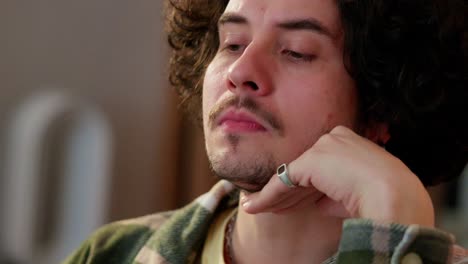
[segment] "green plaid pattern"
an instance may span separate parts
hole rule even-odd
[[[238,192],[231,183],[221,180],[210,191],[183,208],[174,211],[155,214],[134,219],[116,222],[105,226],[96,231],[76,252],[62,263],[65,264],[176,264],[199,263],[204,242],[210,225],[220,212],[227,208],[237,206],[238,200]],[[379,263],[395,263],[412,264],[404,260],[407,253],[414,253],[419,256],[423,264],[462,263],[468,263],[467,250],[454,245],[454,239],[451,235],[436,229],[424,228],[416,225],[408,226],[396,224],[384,224],[364,219],[349,219],[344,222],[342,236],[337,253],[323,263],[329,264],[358,263],[368,264]]]

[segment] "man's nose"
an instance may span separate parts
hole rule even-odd
[[[238,95],[245,94],[252,96],[268,96],[272,91],[272,66],[269,62],[268,54],[261,50],[259,46],[256,46],[252,43],[246,47],[242,54],[231,64],[228,70],[228,87],[230,91]]]

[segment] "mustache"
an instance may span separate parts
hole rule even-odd
[[[233,96],[226,99],[220,103],[211,110],[209,114],[209,123],[211,128],[214,128],[215,124],[215,121],[223,111],[230,107],[234,106],[235,108],[239,109],[243,108],[267,122],[273,129],[281,133],[283,130],[283,126],[279,119],[277,118],[271,113],[262,109],[256,101],[249,97],[245,97]]]

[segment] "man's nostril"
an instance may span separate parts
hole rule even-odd
[[[258,86],[255,82],[251,81],[248,81],[247,83],[246,81],[246,85],[252,89],[252,90],[256,91],[260,88]]]

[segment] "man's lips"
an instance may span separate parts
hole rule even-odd
[[[232,96],[225,99],[213,107],[208,116],[208,125],[212,131],[213,130],[219,127],[222,131],[227,132],[226,130],[230,129],[233,131],[244,131],[267,132],[283,136],[283,126],[279,119],[271,112],[264,109],[254,100],[249,97],[245,97],[241,98],[237,96]]]
[[[261,121],[257,119],[254,115],[247,112],[230,110],[221,115],[217,124],[227,130],[231,132],[256,132],[267,131],[266,126],[263,125]]]

